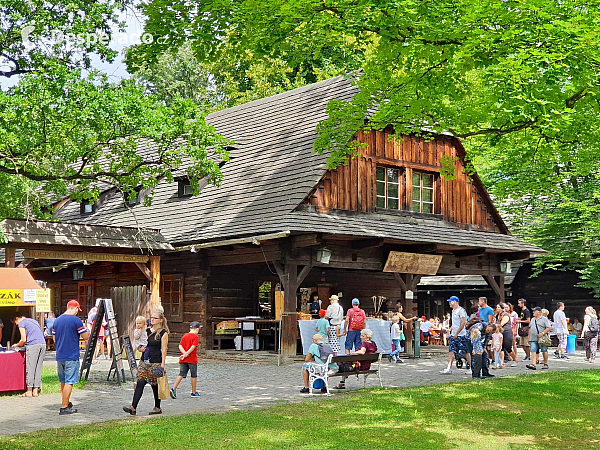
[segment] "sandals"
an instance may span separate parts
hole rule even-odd
[[[345,385],[339,384],[334,388],[337,389],[345,389]]]
[[[548,370],[549,368],[547,364],[543,364],[543,365],[542,369],[544,370]]]
[[[525,366],[527,367],[525,368],[532,370],[536,370],[536,366],[531,364],[529,364]]]
[[[32,395],[27,395],[27,393],[23,393],[19,395],[19,397],[26,398],[31,398],[34,396]]]

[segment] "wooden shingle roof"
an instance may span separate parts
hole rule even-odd
[[[296,210],[300,203],[325,174],[327,155],[318,155],[313,150],[317,124],[327,118],[326,107],[331,99],[350,100],[359,89],[350,80],[341,76],[211,114],[206,119],[221,134],[234,142],[229,161],[222,166],[223,182],[220,187],[206,186],[198,197],[179,198],[176,184],[160,183],[155,189],[151,206],[136,205],[130,211],[124,204],[121,195],[116,192],[109,192],[100,208],[92,215],[81,217],[78,203],[69,202],[56,213],[57,218],[63,221],[101,225],[134,226],[138,223],[145,227],[160,229],[161,233],[174,246],[284,231],[310,232],[315,231],[348,235],[397,237],[416,242],[460,242],[460,246],[493,248],[506,251],[531,251],[535,248],[508,235],[461,230],[451,226],[435,227],[429,232],[426,224],[418,226],[398,224],[359,216],[351,218]]]

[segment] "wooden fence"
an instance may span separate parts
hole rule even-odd
[[[126,334],[133,336],[133,330],[135,327],[135,318],[139,315],[149,318],[151,306],[150,295],[145,285],[134,286],[116,287],[111,288],[111,297],[117,320],[117,328],[120,337]]]

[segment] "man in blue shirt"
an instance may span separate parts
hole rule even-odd
[[[72,386],[79,381],[79,370],[80,366],[79,361],[80,354],[79,347],[79,340],[81,336],[85,340],[89,339],[89,334],[80,318],[77,317],[77,313],[81,311],[80,305],[77,300],[70,300],[67,304],[67,308],[65,312],[55,320],[52,331],[55,342],[56,351],[57,371],[60,384],[60,389],[62,398],[62,402],[59,414],[64,415],[72,414],[77,412],[70,401]]]
[[[488,306],[488,302],[486,297],[479,297],[478,301],[479,307],[478,313],[481,320],[489,323],[493,323],[494,313],[492,308]]]

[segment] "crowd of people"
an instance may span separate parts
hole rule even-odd
[[[469,317],[465,309],[460,306],[458,297],[452,296],[447,301],[452,310],[448,326],[445,320],[443,328],[448,333],[449,350],[447,367],[440,373],[447,374],[452,373],[452,366],[455,360],[466,361],[466,374],[471,374],[473,378],[494,377],[487,369],[503,369],[508,362],[513,367],[518,367],[517,340],[525,352],[525,356],[522,361],[526,363],[525,368],[536,371],[542,354],[541,370],[548,369],[548,349],[551,345],[551,334],[555,335],[559,345],[554,353],[555,358],[569,360],[566,354],[567,344],[567,336],[570,330],[564,311],[564,303],[558,302],[556,310],[553,315],[553,322],[548,318],[549,311],[538,306],[529,311],[525,299],[519,299],[516,309],[510,302],[499,302],[493,310],[488,304],[487,298],[480,296],[475,312]],[[596,354],[599,329],[597,314],[593,307],[587,307],[585,311],[584,322],[581,326],[581,333],[584,337],[584,345],[586,352],[586,361],[593,364]]]
[[[536,307],[530,311],[524,299],[519,299],[516,307],[504,301],[491,308],[485,297],[479,297],[476,309],[470,317],[460,305],[458,297],[452,296],[447,301],[452,311],[442,321],[435,317],[430,319],[404,316],[401,303],[397,303],[395,310],[389,307],[391,351],[389,362],[402,362],[398,355],[405,350],[405,325],[418,320],[423,338],[427,339],[435,333],[442,336],[449,347],[447,367],[440,373],[450,374],[455,361],[465,361],[467,373],[475,379],[493,377],[489,369],[502,369],[507,364],[518,367],[517,340],[524,351],[527,369],[534,370],[541,364],[541,369],[548,369],[548,348],[551,344],[550,335],[555,334],[558,344],[554,358],[569,359],[566,353],[568,332],[576,331],[583,337],[587,362],[595,363],[600,326],[596,311],[590,306],[585,309],[583,324],[576,320],[571,327],[564,311],[564,303],[559,302],[550,322],[548,310]],[[73,386],[79,381],[80,363],[79,339],[88,340],[95,320],[102,320],[104,332],[99,340],[94,357],[95,361],[99,353],[111,355],[109,330],[106,318],[97,318],[97,307],[90,310],[85,325],[78,315],[82,310],[76,299],[67,303],[66,311],[57,318],[48,316],[44,333],[37,321],[20,315],[13,319],[20,332],[20,339],[12,347],[26,347],[26,371],[27,389],[23,397],[38,397],[41,386],[41,374],[46,348],[46,336],[51,336],[55,344],[58,376],[62,401],[59,414],[64,415],[77,412],[70,400]],[[329,355],[342,354],[340,338],[345,335],[344,354],[376,354],[378,350],[371,330],[366,327],[366,315],[358,299],[352,299],[352,308],[345,312],[336,295],[332,295],[326,310],[316,309],[317,320],[313,341],[308,350],[303,368],[304,387],[300,393],[309,393],[309,364],[325,364]],[[154,407],[149,414],[162,414],[159,381],[164,378],[169,332],[163,308],[159,306],[153,309],[149,319],[142,316],[136,318],[132,342],[139,364],[132,404],[122,407],[125,412],[135,415],[146,384],[151,384],[154,397]],[[173,400],[177,398],[177,388],[189,373],[191,377],[191,397],[199,397],[197,390],[197,352],[200,328],[199,322],[191,322],[189,332],[183,336],[179,344],[180,356],[180,371],[172,387],[166,390]],[[333,363],[328,369],[333,373],[341,369]],[[313,295],[311,303],[321,304],[317,296]],[[344,389],[346,384],[342,381],[335,388]],[[356,368],[367,370],[370,362]]]

